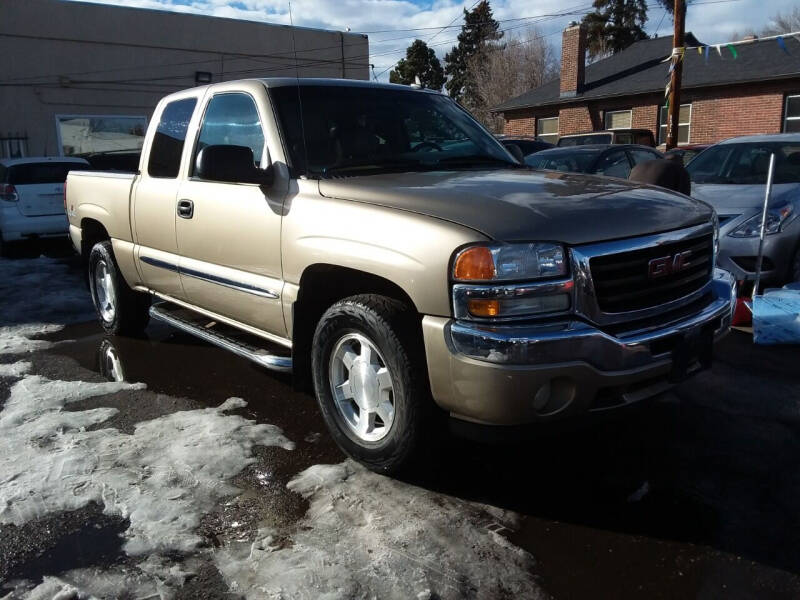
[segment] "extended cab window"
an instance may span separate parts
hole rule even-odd
[[[260,167],[264,150],[265,140],[256,105],[252,97],[242,93],[227,93],[215,95],[209,102],[203,120],[193,158],[193,170],[198,154],[203,148],[213,145],[230,145],[246,147],[252,149],[255,165]]]
[[[174,178],[178,175],[182,153],[189,123],[195,108],[197,101],[194,97],[170,102],[165,108],[162,114],[151,146],[148,165],[148,173],[151,177],[166,178]]]

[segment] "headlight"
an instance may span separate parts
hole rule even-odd
[[[523,244],[504,244],[471,246],[459,252],[455,257],[453,269],[453,280],[458,281],[483,282],[506,281],[518,281],[563,276],[567,271],[564,248],[560,245],[551,243],[527,243]]]
[[[786,224],[795,218],[796,214],[792,204],[787,204],[779,207],[768,209],[765,233],[768,235],[780,232]],[[746,221],[728,235],[732,237],[748,238],[751,237],[759,237],[762,223],[762,216],[760,212]]]
[[[471,246],[459,252],[454,258],[452,278],[457,282],[453,287],[454,316],[458,319],[479,320],[504,320],[548,314],[564,313],[570,310],[574,284],[572,280],[564,277],[567,273],[566,252],[561,245],[550,243],[527,243],[523,244],[504,244]],[[513,281],[525,283],[504,283]]]

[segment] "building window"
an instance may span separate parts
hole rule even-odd
[[[147,127],[147,118],[142,116],[89,115],[57,115],[56,118],[61,156],[85,155],[94,153],[131,151],[138,152],[142,149],[144,137]]]
[[[632,110],[620,110],[618,111],[606,111],[604,116],[605,130],[624,129],[629,129],[632,125]]]
[[[682,104],[679,111],[678,126],[678,144],[688,144],[690,139],[690,129],[692,108],[692,104]],[[666,143],[667,133],[668,107],[661,106],[659,112],[659,137],[658,141],[659,145]]]
[[[800,132],[800,95],[795,95],[791,96],[787,96],[786,99],[784,123],[783,131],[786,133]]]
[[[555,144],[558,140],[559,117],[553,117],[551,118],[537,118],[536,123],[536,134],[538,138],[544,141]]]

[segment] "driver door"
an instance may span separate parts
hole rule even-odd
[[[189,171],[178,192],[178,210],[176,222],[177,239],[181,258],[181,281],[189,303],[283,338],[287,337],[281,302],[283,284],[280,253],[281,203],[280,192],[252,183],[233,183],[202,180],[193,172],[197,156],[204,147],[211,145],[231,145],[251,148],[256,165],[263,168],[269,160],[263,127],[264,120],[254,97],[243,91],[223,91],[214,95],[208,100],[188,167]]]

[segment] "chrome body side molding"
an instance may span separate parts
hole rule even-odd
[[[147,256],[140,256],[140,260],[149,265],[179,273],[186,276],[216,284],[224,287],[270,299],[279,299],[279,294],[272,290],[262,288],[243,282],[236,281],[194,269],[192,269]]]

